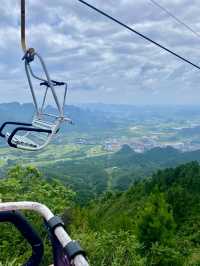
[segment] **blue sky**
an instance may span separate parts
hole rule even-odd
[[[146,104],[200,104],[200,71],[196,70],[134,35],[91,10],[87,8],[76,0],[28,0],[28,9],[29,43],[46,59],[52,78],[69,82],[69,88],[68,103],[98,102],[109,103]],[[149,0],[88,0],[89,3],[93,4],[164,45],[165,45],[196,63],[200,64],[199,50],[200,46],[200,40],[186,29],[153,5]],[[24,71],[24,67],[21,58],[23,54],[20,47],[20,33],[19,29],[20,17],[19,0],[1,0],[0,13],[0,79],[1,93],[0,102],[9,102],[13,101],[30,102],[31,100]],[[200,0],[156,0],[161,4],[200,33]],[[41,92],[37,88],[38,95]]]

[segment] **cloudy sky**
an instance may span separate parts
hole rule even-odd
[[[147,104],[200,104],[200,72],[133,34],[84,6],[76,0],[28,0],[28,12],[29,44],[37,50],[46,59],[52,78],[69,82],[69,89],[68,102],[73,103],[97,102],[110,103]],[[172,49],[195,63],[200,65],[200,39],[175,21],[165,13],[155,6],[148,0],[88,0],[88,2],[105,11],[131,26],[135,29]],[[31,100],[21,58],[23,54],[20,47],[20,0],[1,0],[0,13],[0,83],[1,91],[0,102],[9,102],[13,101],[30,102]],[[200,34],[200,0],[156,0],[161,4],[186,23],[190,25],[194,30]],[[38,96],[41,93],[37,87]]]

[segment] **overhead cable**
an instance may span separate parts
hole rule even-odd
[[[159,8],[166,13],[171,17],[177,22],[186,28],[191,32],[197,37],[200,38],[200,34],[197,32],[190,26],[177,17],[171,12],[160,4],[158,3],[154,0],[149,0],[150,2]]]
[[[187,63],[200,70],[200,66],[194,63],[182,56],[173,51],[157,42],[143,34],[139,32],[122,22],[110,15],[101,10],[94,6],[83,0],[78,0],[78,1],[92,9],[104,16],[115,22],[123,27],[136,34],[142,38],[152,43],[162,49],[173,55],[183,61]]]

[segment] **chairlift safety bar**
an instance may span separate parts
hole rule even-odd
[[[0,212],[5,211],[14,211],[27,210],[34,211],[41,215],[47,222],[54,217],[54,216],[50,209],[44,205],[40,203],[34,202],[28,202],[24,201],[26,202],[14,202],[4,203],[0,203]],[[57,226],[59,227],[56,227],[54,232],[56,236],[63,248],[65,248],[72,240],[62,226]],[[83,255],[76,255],[72,262],[72,265],[77,266],[89,266],[88,262],[87,261]]]

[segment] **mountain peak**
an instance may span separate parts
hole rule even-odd
[[[127,144],[124,144],[120,150],[119,149],[118,154],[127,154],[134,153],[133,149]]]

